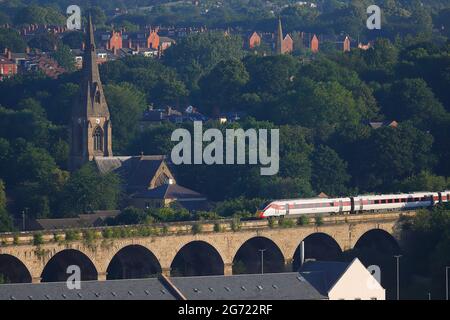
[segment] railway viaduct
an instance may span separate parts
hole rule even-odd
[[[72,231],[71,240],[67,230],[51,231],[39,233],[0,234],[0,273],[11,282],[25,282],[64,281],[68,276],[66,272],[69,265],[76,265],[80,267],[82,280],[99,280],[143,277],[161,273],[168,275],[206,275],[219,274],[230,275],[234,273],[245,272],[256,273],[264,265],[264,272],[275,272],[290,271],[299,264],[299,244],[305,240],[305,258],[327,259],[331,260],[341,253],[363,245],[377,245],[384,243],[398,248],[398,232],[404,217],[413,216],[415,212],[390,212],[384,213],[324,217],[319,221],[312,217],[307,222],[300,225],[293,220],[288,223],[271,223],[266,220],[248,221],[242,222],[238,225],[233,221],[188,223],[177,223],[160,226],[159,232],[154,231],[145,236],[136,234],[136,226],[118,227],[131,229],[128,236],[107,237],[104,229],[90,229],[89,237],[85,230]],[[77,236],[73,237],[75,231]]]

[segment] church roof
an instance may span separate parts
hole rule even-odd
[[[153,189],[145,190],[138,192],[132,196],[134,198],[157,199],[177,199],[181,200],[186,199],[199,199],[201,198],[206,199],[204,195],[192,190],[181,186],[176,184],[165,184],[160,186]]]
[[[125,156],[103,157],[95,157],[94,161],[98,170],[102,173],[115,172],[121,177],[128,190],[132,189],[136,190],[148,188],[150,183],[157,173],[160,168],[165,162],[165,155],[154,155],[152,156]]]

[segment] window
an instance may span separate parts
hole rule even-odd
[[[94,131],[93,135],[94,149],[96,151],[102,151],[103,149],[103,133],[101,128],[99,127],[97,127]]]

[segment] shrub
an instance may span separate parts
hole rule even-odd
[[[323,225],[323,217],[320,215],[316,215],[315,218],[315,224],[316,226],[320,226]]]
[[[65,232],[66,236],[65,237],[66,241],[71,241],[80,240],[80,232],[77,230],[68,230]]]
[[[307,216],[304,215],[300,216],[297,220],[297,225],[302,226],[307,225],[309,222],[309,218]]]
[[[222,230],[221,225],[219,223],[215,223],[214,226],[214,232],[221,232]]]
[[[284,217],[280,217],[278,221],[278,225],[283,228],[290,228],[294,226],[295,225],[294,220],[290,219],[285,219]]]
[[[91,242],[97,239],[97,235],[95,230],[85,230],[83,233],[83,239],[88,242]]]
[[[113,238],[113,230],[111,228],[107,228],[103,230],[102,233],[103,238],[107,239],[112,238]]]
[[[33,237],[33,241],[34,245],[39,245],[43,244],[43,237],[42,233],[35,233]]]
[[[268,224],[269,228],[273,228],[275,225],[275,219],[273,217],[269,217],[268,220]]]
[[[233,219],[231,223],[231,227],[233,231],[237,231],[241,229],[241,223],[240,218],[233,218]]]
[[[192,225],[192,232],[193,234],[197,234],[202,232],[202,225],[200,224],[196,224],[198,223]]]

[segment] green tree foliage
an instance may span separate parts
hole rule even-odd
[[[361,140],[355,148],[356,161],[352,163],[351,175],[355,179],[357,184],[364,190],[389,190],[394,183],[414,174],[417,174],[424,170],[431,169],[435,162],[435,159],[431,152],[433,140],[432,135],[405,124],[397,128],[392,128],[388,127],[374,130],[368,139]]]
[[[425,190],[430,191],[442,190],[446,190],[450,186],[450,182],[446,178],[441,176],[437,176],[433,174],[428,171],[423,171],[418,174],[408,177],[404,181],[400,182],[397,188],[402,191],[409,192]]]
[[[349,175],[347,173],[347,165],[334,150],[326,146],[320,145],[314,152],[312,156],[313,169],[312,172],[312,185],[316,193],[323,192],[330,196],[334,196],[345,195],[348,190],[346,186],[350,179]]]
[[[18,11],[14,19],[14,22],[19,25],[24,24],[37,24],[41,25],[45,24],[58,25],[63,25],[66,19],[61,13],[52,7],[43,7],[35,5],[29,5],[25,6]]]
[[[435,97],[431,89],[427,85],[425,81],[421,79],[404,79],[395,82],[385,90],[387,91],[382,94],[381,103],[384,113],[390,120],[404,121],[411,120],[417,126],[428,130],[432,129],[435,124],[442,119],[448,116],[443,106]]]
[[[6,197],[4,184],[2,180],[0,180],[0,232],[3,232],[12,231],[12,219],[8,212],[6,208]]]
[[[7,29],[1,28],[0,31],[0,50],[5,51],[3,50],[7,48],[13,52],[24,52],[26,48],[27,44],[26,43],[19,34],[18,32],[12,29]]]
[[[249,75],[241,61],[234,58],[233,60],[221,61],[204,77],[199,82],[201,99],[200,104],[205,111],[210,114],[219,114],[219,111],[223,112],[232,110],[239,104],[241,97],[243,88],[249,80]]]
[[[115,173],[102,174],[97,171],[93,164],[90,163],[85,165],[77,171],[71,174],[62,192],[61,215],[88,213],[94,210],[105,210],[117,208],[120,198],[121,193],[119,177]]]
[[[434,299],[443,299],[445,296],[445,266],[448,266],[450,262],[450,236],[448,229],[450,226],[450,209],[447,207],[436,207],[431,210],[422,210],[413,219],[404,232],[405,242],[405,257],[404,266],[406,266],[404,281],[412,287],[405,291],[417,295],[424,292],[428,292],[432,291]],[[426,282],[422,281],[421,284],[416,282],[417,276],[430,280]],[[419,294],[413,287],[415,286],[421,289]]]
[[[113,146],[114,150],[122,154],[126,153],[127,147],[132,139],[134,138],[139,127],[139,121],[146,106],[145,99],[145,95],[129,83],[125,83],[117,85],[112,84],[105,86],[105,94],[111,114],[111,120],[114,125],[113,136],[114,142]]]
[[[75,58],[71,51],[69,47],[65,45],[60,45],[57,49],[52,55],[53,58],[57,61],[59,65],[69,72],[73,72],[75,69]]]
[[[232,58],[239,59],[243,57],[244,53],[242,49],[242,41],[238,36],[232,35],[228,35],[218,32],[207,32],[199,34],[190,35],[182,39],[176,44],[167,49],[164,55],[164,61],[170,66],[174,67],[188,86],[189,89],[198,89],[198,80],[204,75],[214,68],[218,62]]]

